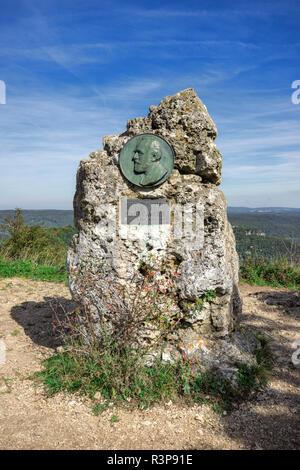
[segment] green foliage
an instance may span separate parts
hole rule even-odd
[[[234,226],[233,228],[235,236],[237,251],[241,260],[243,260],[248,257],[255,258],[261,258],[263,257],[269,260],[279,259],[277,258],[287,257],[291,263],[300,261],[300,244],[294,239],[287,240],[286,238],[281,238],[265,234],[258,229],[252,227],[242,226]]]
[[[208,292],[204,294],[204,300],[206,300],[208,302],[213,302],[213,301],[217,294],[216,295],[216,290],[209,290]]]
[[[19,260],[13,261],[5,259],[0,257],[0,277],[4,278],[19,277],[32,279],[37,280],[41,280],[59,282],[67,281],[68,278],[65,265],[57,266],[50,266],[40,265],[28,260]]]
[[[77,229],[73,226],[65,226],[61,227],[55,227],[47,229],[50,233],[52,233],[59,239],[63,242],[65,246],[69,246],[69,245],[74,234],[77,233]]]
[[[115,423],[113,422],[118,422],[119,420],[117,416],[118,415],[112,415],[110,419],[110,422]]]
[[[109,348],[104,349],[90,348],[83,353],[78,349],[67,349],[62,353],[51,357],[43,361],[43,370],[34,374],[33,378],[43,384],[48,396],[52,396],[60,391],[88,395],[93,401],[92,411],[97,415],[107,408],[109,403],[134,406],[141,408],[147,408],[153,404],[171,399],[175,401],[181,400],[188,404],[193,402],[210,404],[215,411],[220,412],[231,409],[233,401],[247,399],[249,395],[263,385],[267,384],[267,369],[264,361],[250,366],[240,365],[237,373],[236,382],[233,387],[231,377],[224,378],[211,374],[197,375],[192,371],[191,362],[183,358],[172,364],[156,359],[150,367],[144,364],[132,349],[128,348],[125,354],[120,352],[116,345],[111,344]],[[99,391],[101,397],[100,401],[94,397]],[[261,357],[266,357],[261,351]]]
[[[198,402],[207,402],[208,397],[214,403],[212,408],[216,411],[230,410],[234,401],[243,400],[247,398],[261,387],[267,385],[271,374],[272,364],[271,353],[268,342],[265,337],[257,335],[261,345],[255,352],[256,362],[250,365],[240,364],[237,371],[235,379],[235,386],[231,377],[224,378],[210,374],[202,376],[191,382],[191,393],[192,399]]]
[[[53,281],[58,282],[67,281],[67,275],[65,263],[66,255],[66,247],[69,243],[71,238],[76,231],[74,227],[69,226],[54,228],[46,228],[39,225],[26,225],[21,208],[16,210],[13,218],[5,217],[0,225],[3,232],[8,236],[0,245],[0,277],[11,277],[16,276],[34,279]]]
[[[19,330],[15,330],[11,333],[12,336],[16,336],[21,332]]]
[[[248,392],[256,389],[259,387],[259,383],[257,381],[256,374],[258,370],[259,370],[257,366],[251,366],[243,365],[239,367],[239,369],[237,375],[238,384],[240,389],[246,392]]]
[[[240,276],[242,281],[249,282],[250,284],[269,285],[277,287],[300,288],[300,265],[295,266],[290,264],[286,258],[273,261],[269,261],[265,259],[260,259],[246,258],[242,263],[240,267]]]
[[[215,375],[207,374],[202,376],[197,377],[196,380],[191,380],[191,390],[190,397],[192,401],[199,403],[209,403],[212,405],[212,409],[217,412],[221,412],[225,410],[231,410],[232,401],[238,396],[237,390],[233,388],[229,379],[222,378]]]
[[[272,357],[270,348],[268,340],[264,336],[260,335],[256,335],[258,340],[260,341],[260,347],[255,352],[256,359],[257,363],[250,366],[245,365],[241,365],[238,370],[237,376],[237,380],[238,386],[242,393],[250,393],[256,390],[262,386],[266,386],[270,377],[271,373],[272,365]]]
[[[255,353],[256,358],[258,366],[260,367],[260,374],[262,378],[262,380],[266,382],[268,379],[269,372],[266,376],[264,372],[269,371],[272,369],[273,364],[272,359],[272,355],[271,350],[269,344],[269,339],[266,338],[263,334],[259,334],[255,333],[256,338],[259,340],[261,347],[256,350]]]
[[[180,379],[185,367],[185,364],[173,365],[157,361],[150,367],[143,365],[132,352],[128,349],[125,355],[120,353],[115,347],[101,355],[100,350],[95,350],[89,354],[77,354],[73,352],[67,352],[52,357],[43,362],[44,369],[34,376],[42,381],[49,397],[62,390],[69,392],[80,392],[93,398],[96,392],[100,392],[103,399],[126,403],[130,400],[134,400],[139,407],[146,407],[164,399],[176,398],[177,392],[180,387]]]
[[[213,301],[216,296],[217,295],[216,290],[209,290],[209,291],[205,293],[202,297],[197,297],[196,296],[195,301],[185,301],[181,302],[181,307],[186,317],[189,317],[195,314],[195,312],[199,312],[206,308],[205,306],[205,302],[213,302]]]
[[[129,295],[113,276],[109,268],[104,265],[74,268],[72,274],[80,286],[85,299],[85,304],[80,316],[76,310],[61,319],[56,315],[55,330],[60,332],[66,346],[63,353],[46,359],[43,363],[44,369],[36,375],[50,396],[61,390],[71,393],[75,392],[87,395],[95,401],[96,394],[102,398],[101,403],[96,402],[93,409],[96,414],[105,408],[103,401],[108,403],[133,404],[144,408],[168,399],[211,403],[216,411],[229,409],[233,399],[243,397],[256,388],[258,373],[260,369],[256,364],[248,370],[244,366],[240,367],[236,379],[238,386],[232,386],[230,376],[226,379],[210,374],[199,376],[198,369],[201,361],[183,356],[174,363],[164,362],[153,355],[151,342],[147,341],[143,327],[148,334],[150,328],[156,339],[162,339],[171,343],[176,342],[172,334],[177,323],[181,318],[166,317],[162,322],[159,307],[155,302],[164,298],[168,307],[168,298],[173,304],[172,290],[173,284],[168,278],[163,281],[160,275],[161,260],[157,257],[149,267],[144,269],[144,279],[132,293],[132,303]],[[95,335],[94,324],[89,315],[91,305],[100,309],[101,337]],[[203,309],[203,301],[212,302],[216,295],[216,291],[211,290],[200,299],[196,299],[193,305]],[[102,295],[95,300],[89,296],[96,284]],[[117,319],[119,314],[118,328],[108,322],[110,318]],[[102,314],[107,308],[107,315]]]
[[[59,238],[55,232],[43,228],[39,225],[28,226],[25,224],[21,209],[16,209],[15,214],[13,219],[5,218],[1,228],[10,236],[2,242],[0,246],[0,256],[7,259],[14,260],[29,260],[41,264],[52,265],[63,264],[65,260],[66,248],[64,242]]]
[[[203,308],[203,303],[204,303],[203,299],[202,299],[198,297],[196,297],[195,302],[195,310],[197,311],[201,311]]]

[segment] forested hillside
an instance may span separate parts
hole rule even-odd
[[[255,228],[267,235],[275,236],[286,239],[294,240],[300,244],[300,212],[288,213],[280,213],[258,212],[254,213],[244,212],[232,212],[229,208],[228,213],[228,217],[233,227],[239,226],[243,226]]]
[[[242,226],[234,226],[233,230],[235,234],[237,251],[241,259],[244,259],[248,257],[255,258],[265,258],[271,260],[277,259],[285,257],[291,262],[298,262],[300,258],[300,244],[294,241],[266,234],[260,230],[252,227]]]

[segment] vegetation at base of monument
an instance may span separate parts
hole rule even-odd
[[[186,319],[194,317],[199,312],[205,309],[206,309],[206,307],[205,303],[208,303],[213,302],[214,299],[217,295],[216,290],[210,290],[204,294],[204,295],[200,297],[196,297],[194,301],[182,301],[181,303],[181,307],[184,313],[185,313],[185,317]]]
[[[260,347],[255,351],[256,363],[250,366],[240,365],[239,369],[237,373],[237,382],[239,389],[243,392],[247,394],[251,393],[256,390],[261,386],[266,386],[272,374],[273,360],[268,338],[262,334],[255,334],[260,343]]]
[[[0,277],[7,277],[17,276],[22,277],[60,282],[67,281],[67,274],[65,265],[66,253],[66,247],[75,231],[74,227],[49,228],[45,228],[39,225],[35,225],[29,226],[25,224],[21,209],[16,209],[15,213],[13,218],[5,217],[0,225],[1,229],[10,238],[5,238],[0,245]]]
[[[266,383],[263,372],[265,365],[263,351],[257,352],[257,363],[249,367],[242,364],[238,369],[234,387],[232,377],[221,378],[211,374],[201,374],[197,371],[201,362],[182,353],[172,362],[163,361],[158,349],[158,354],[153,353],[153,343],[157,345],[159,340],[172,345],[176,344],[176,324],[186,320],[186,314],[175,312],[167,317],[163,313],[164,307],[168,308],[174,302],[173,283],[164,277],[168,268],[156,258],[142,264],[138,272],[143,273],[138,288],[130,294],[112,275],[103,264],[96,267],[82,266],[72,271],[72,282],[77,282],[81,289],[81,298],[85,300],[81,313],[77,309],[69,313],[59,309],[59,305],[51,305],[55,316],[53,327],[65,344],[64,351],[43,361],[43,370],[35,374],[34,378],[42,383],[49,396],[61,391],[88,395],[93,401],[93,410],[96,415],[112,403],[143,408],[148,407],[155,403],[168,400],[183,400],[188,404],[193,402],[210,404],[215,411],[230,410],[233,401],[247,398],[253,391]],[[102,338],[95,334],[95,315],[90,315],[93,306],[101,309],[97,314],[101,316]],[[204,300],[212,302],[217,293],[212,290],[194,304],[202,309]],[[95,282],[102,299],[99,307],[99,298],[94,295]],[[165,274],[161,279],[161,267]],[[174,276],[179,275],[175,269]],[[114,322],[116,318],[118,327]]]
[[[52,396],[61,391],[89,396],[93,400],[92,408],[94,413],[98,414],[112,404],[120,406],[147,408],[153,404],[168,400],[177,401],[182,401],[187,404],[198,403],[209,404],[215,412],[230,411],[233,403],[248,399],[261,387],[266,386],[270,374],[269,367],[264,351],[257,352],[258,363],[251,366],[240,365],[236,377],[236,382],[233,387],[231,377],[223,378],[211,374],[195,375],[191,368],[191,362],[183,357],[174,363],[166,363],[156,358],[150,367],[137,359],[136,352],[129,348],[123,354],[115,344],[111,343],[105,350],[90,348],[85,351],[66,347],[64,352],[53,356],[43,361],[43,370],[34,374],[33,379],[44,386],[48,396]]]
[[[272,261],[268,261],[264,259],[260,259],[246,258],[240,266],[240,277],[241,281],[259,285],[269,285],[275,287],[286,287],[292,289],[300,289],[300,264],[291,264],[286,257],[284,258]]]
[[[150,256],[146,263],[142,262],[140,267],[130,280],[125,283],[119,279],[111,268],[104,263],[95,266],[87,263],[71,269],[70,276],[70,282],[75,285],[81,299],[81,314],[74,314],[60,317],[56,313],[56,325],[64,340],[66,331],[72,331],[72,338],[83,343],[93,342],[96,346],[106,341],[105,334],[123,350],[127,350],[128,345],[146,353],[163,338],[168,340],[172,344],[177,340],[173,333],[180,322],[184,321],[185,315],[177,305],[177,296],[174,286],[174,277],[179,275],[171,261],[167,269],[166,264],[162,266],[158,256]],[[53,312],[57,310],[54,305]]]
[[[66,333],[73,332],[68,342],[72,344],[79,340],[83,345],[91,342],[99,347],[108,342],[116,343],[121,351],[127,351],[128,345],[133,350],[139,351],[139,355],[151,355],[156,346],[168,342],[171,349],[177,349],[181,339],[177,336],[177,327],[190,326],[190,318],[206,307],[208,302],[213,302],[217,294],[215,290],[209,290],[200,298],[196,298],[194,302],[180,302],[175,288],[175,278],[180,277],[175,260],[163,261],[160,257],[149,254],[146,259],[142,261],[131,279],[127,279],[126,283],[117,276],[112,268],[104,263],[95,266],[88,263],[83,263],[79,266],[72,268],[70,274],[70,282],[78,293],[81,300],[80,312],[60,315],[57,306],[53,305],[52,309],[56,318],[55,326],[65,342]]]

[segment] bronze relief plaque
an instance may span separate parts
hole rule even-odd
[[[174,165],[174,150],[166,140],[159,136],[152,134],[140,134],[132,138],[125,144],[120,153],[119,162],[121,171],[128,181],[137,186],[146,188],[158,186],[168,179],[173,169]]]

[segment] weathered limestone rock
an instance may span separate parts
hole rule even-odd
[[[78,170],[74,209],[75,224],[78,230],[71,243],[68,254],[68,266],[71,273],[75,271],[84,263],[94,265],[105,260],[118,278],[132,289],[132,280],[142,261],[147,262],[147,255],[159,256],[164,273],[173,276],[168,267],[171,261],[176,267],[178,273],[174,279],[176,294],[176,306],[165,313],[171,317],[177,311],[183,316],[172,333],[173,344],[166,343],[163,358],[173,359],[183,352],[201,362],[200,367],[206,370],[215,369],[226,375],[232,375],[239,362],[248,363],[253,360],[253,350],[258,344],[238,332],[238,323],[241,312],[241,302],[238,289],[238,261],[232,229],[227,219],[225,197],[216,185],[220,183],[222,162],[220,153],[213,142],[218,132],[205,107],[193,89],[187,89],[171,97],[164,98],[158,106],[151,106],[148,117],[130,120],[127,124],[127,131],[121,135],[103,137],[103,149],[91,153],[89,159],[82,160]],[[145,189],[134,186],[123,177],[118,164],[119,154],[125,143],[132,137],[143,133],[156,134],[164,138],[175,150],[174,169],[169,179],[159,186]],[[191,208],[190,218],[196,214],[198,223],[195,240],[186,234],[176,238],[174,234],[176,219],[171,215],[169,224],[152,226],[127,226],[119,223],[122,209],[122,198],[143,200],[148,199],[168,200],[170,208]],[[88,307],[92,310],[95,332],[100,338],[102,325],[99,316],[100,295],[94,282],[94,303]],[[80,280],[75,276],[70,276],[70,288],[74,299],[83,308],[84,302]],[[105,308],[101,306],[103,316],[110,317]]]
[[[214,142],[217,135],[217,130],[204,105],[193,89],[187,89],[171,97],[165,97],[158,106],[151,106],[149,115],[144,118],[136,118],[127,122],[127,131],[119,136],[107,136],[103,138],[103,146],[107,153],[112,157],[115,162],[118,160],[119,152],[129,137],[143,133],[153,133],[165,138],[174,148],[176,155],[175,167],[183,174],[195,174],[201,176],[204,183],[210,182],[219,185],[221,179],[222,161],[222,157]]]

